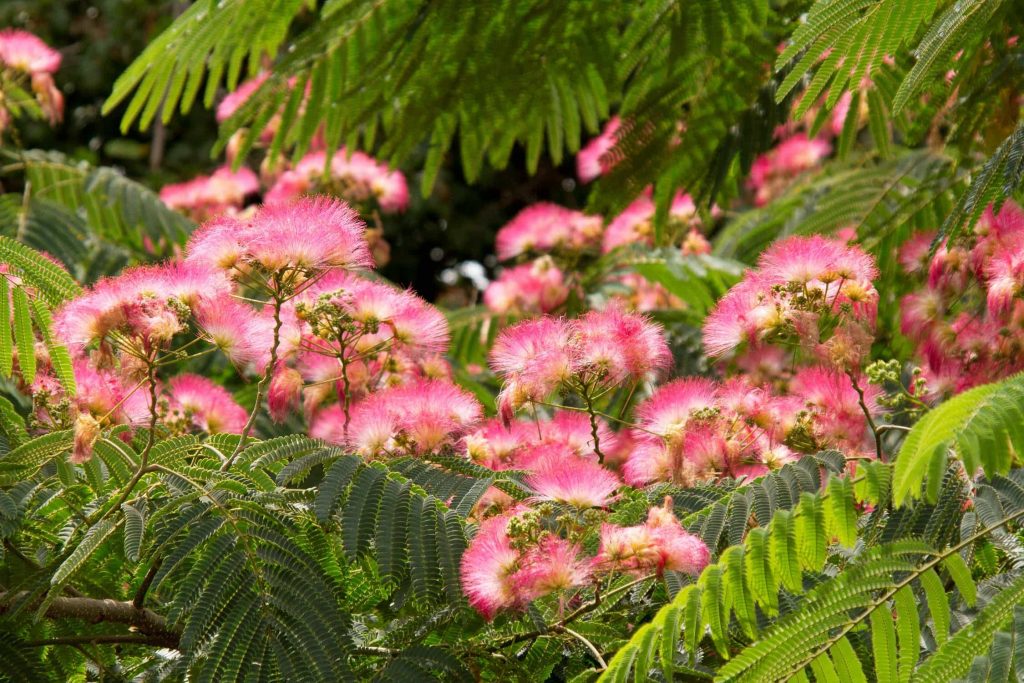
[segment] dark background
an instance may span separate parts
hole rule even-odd
[[[120,130],[121,106],[104,118],[99,112],[116,79],[183,6],[180,0],[0,0],[0,27],[15,27],[33,32],[64,55],[56,80],[66,99],[64,123],[52,129],[42,123],[18,123],[23,145],[27,148],[53,149],[97,165],[113,166],[154,188],[205,173],[223,162],[209,155],[217,134],[213,113],[198,103],[188,115],[177,113],[166,129],[157,124],[143,133],[134,128],[123,134]],[[422,156],[406,160],[402,167],[410,184],[411,204],[405,215],[384,217],[385,235],[392,247],[391,261],[381,272],[393,281],[414,287],[422,296],[433,300],[443,293],[439,273],[465,260],[480,261],[492,273],[494,232],[520,209],[531,202],[547,200],[577,208],[585,202],[585,192],[575,181],[574,159],[570,158],[557,168],[543,158],[535,176],[526,175],[522,150],[515,152],[506,170],[486,170],[472,187],[467,184],[458,166],[458,148],[452,149],[429,198],[421,197],[418,187]],[[468,287],[460,294],[449,290],[446,296],[465,299],[473,296]]]

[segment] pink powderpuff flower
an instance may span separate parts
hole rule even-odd
[[[592,246],[601,235],[602,223],[600,217],[586,215],[552,203],[542,202],[525,207],[509,222],[500,228],[496,236],[496,252],[499,259],[504,261],[529,252],[542,253],[569,248],[578,249]]]
[[[902,298],[900,304],[900,324],[901,332],[910,339],[919,343],[924,341],[930,337],[934,329],[944,317],[946,306],[945,300],[938,291],[927,288],[907,295]]]
[[[524,604],[542,597],[556,591],[584,586],[590,578],[591,568],[587,562],[582,559],[580,547],[564,539],[551,535],[545,535],[536,546],[528,549],[519,559],[519,568],[511,578],[517,603]]]
[[[660,435],[672,443],[681,439],[691,421],[701,419],[693,417],[695,413],[717,409],[718,389],[713,381],[701,378],[681,378],[659,387],[650,397],[638,406],[636,414],[639,425],[646,430]]]
[[[335,268],[356,269],[373,267],[373,263],[364,234],[365,225],[347,204],[339,200],[318,196],[299,200],[291,204],[261,207],[253,217],[240,239],[250,259],[269,271],[286,269],[313,271]]]
[[[223,294],[230,290],[229,282],[217,273],[189,264],[169,264],[131,268],[117,277],[102,279],[91,290],[66,303],[55,315],[55,332],[74,352],[79,353],[91,344],[103,341],[112,331],[130,326],[129,333],[164,342],[180,329],[180,323],[166,303],[173,298],[190,307],[194,306],[201,291],[216,295]]]
[[[785,139],[771,151],[759,157],[753,162],[747,184],[755,191],[755,204],[762,206],[782,191],[791,179],[804,172],[817,166],[832,150],[828,142],[822,139],[809,139],[805,133],[797,133]]]
[[[169,382],[167,390],[174,405],[180,407],[191,419],[194,425],[199,429],[210,434],[224,433],[241,434],[249,417],[244,408],[238,404],[227,390],[206,378],[193,374],[183,374],[172,378]]]
[[[242,83],[233,91],[223,98],[217,107],[215,116],[217,123],[222,123],[233,115],[266,80],[270,75],[265,72],[259,74],[255,77]]]
[[[859,397],[848,376],[822,367],[806,367],[797,372],[790,384],[790,392],[799,398],[814,411],[813,421],[816,434],[826,445],[859,449],[868,444],[868,432],[866,420],[859,403]],[[881,393],[880,388],[867,382],[862,376],[857,382],[865,393],[864,401],[871,413],[876,416],[879,411],[877,400]]]
[[[498,279],[488,285],[483,297],[485,305],[492,311],[499,314],[513,314],[522,315],[550,313],[563,304],[569,296],[569,290],[562,272],[549,257],[545,256],[531,262],[510,268],[504,269]]]
[[[526,448],[538,438],[537,427],[532,423],[515,421],[506,426],[499,419],[488,419],[479,425],[475,430],[464,437],[462,443],[466,456],[475,463],[494,470],[508,469],[519,449]]]
[[[646,525],[652,536],[657,556],[656,567],[660,575],[665,569],[696,575],[706,567],[710,559],[709,549],[698,537],[684,530],[678,519],[672,511],[672,500],[667,496],[663,507],[650,508]]]
[[[348,430],[348,445],[359,454],[369,458],[376,457],[383,451],[401,450],[413,454],[423,454],[438,450],[455,442],[480,419],[482,412],[480,404],[471,394],[448,382],[433,380],[416,382],[405,386],[393,387],[370,395],[352,409]],[[381,442],[389,443],[385,435],[394,442],[395,448],[380,446]]]
[[[656,206],[652,199],[648,190],[629,205],[624,211],[611,221],[605,231],[602,243],[602,253],[608,253],[617,247],[639,243],[653,246],[653,222],[656,211]],[[669,211],[669,221],[691,226],[699,221],[696,207],[690,195],[679,192],[674,198]]]
[[[347,440],[344,431],[345,419],[342,406],[336,403],[315,410],[309,418],[309,436],[336,445],[345,445]],[[386,450],[386,445],[391,433],[390,426],[386,435],[381,442],[381,447],[378,452]]]
[[[635,382],[649,379],[667,370],[672,365],[672,356],[665,339],[663,329],[644,315],[626,312],[614,305],[599,311],[590,311],[575,321],[573,327],[574,353],[573,371],[605,372],[609,382],[618,383],[628,379]]]
[[[513,547],[507,532],[509,521],[517,512],[513,510],[502,515],[485,520],[463,554],[460,564],[460,575],[462,586],[470,605],[489,621],[502,609],[514,606],[517,601],[517,592],[513,576],[519,569],[519,553]]]
[[[628,485],[639,488],[656,481],[672,481],[675,477],[675,460],[664,441],[643,433],[633,434],[633,443],[622,466],[623,479]]]
[[[577,175],[580,183],[588,183],[609,171],[619,161],[614,155],[609,153],[614,147],[617,141],[616,135],[621,125],[621,121],[617,115],[608,121],[600,134],[589,141],[579,152],[577,156]]]
[[[239,239],[246,226],[235,218],[228,216],[221,216],[204,224],[192,233],[187,244],[185,262],[215,270],[230,270],[241,263],[246,252]]]
[[[773,243],[761,256],[758,263],[759,270],[771,280],[780,283],[796,283],[803,284],[818,283],[829,284],[842,281],[865,282],[869,284],[879,276],[873,258],[858,247],[848,245],[840,241],[815,235],[810,237],[794,236]]]
[[[257,373],[261,373],[268,363],[273,343],[273,321],[261,315],[251,307],[228,297],[202,298],[194,311],[196,324],[207,340],[222,351],[232,363],[241,368],[252,366]]]
[[[28,32],[15,29],[5,29],[0,32],[0,62],[10,67],[32,74],[52,74],[57,71],[60,66],[62,58],[61,53],[50,47],[38,37]]]
[[[385,164],[359,151],[348,152],[345,148],[341,148],[328,160],[325,151],[315,151],[308,154],[296,164],[295,168],[282,173],[265,197],[265,203],[272,204],[286,202],[300,195],[319,189],[335,192],[352,202],[365,202],[373,198],[383,213],[394,213],[403,211],[408,207],[409,195],[406,178],[400,171],[392,170]]]
[[[899,247],[899,262],[907,274],[916,275],[927,271],[930,260],[930,249],[936,235],[936,231],[925,231],[914,235]]]
[[[538,430],[542,433],[541,441],[563,443],[581,457],[595,458],[595,446],[589,416],[584,413],[565,410],[558,410],[550,420],[527,426],[535,439]],[[609,454],[617,452],[620,446],[618,436],[603,419],[598,418],[597,425],[599,447],[607,458]]]
[[[258,192],[260,188],[258,178],[250,169],[243,167],[234,172],[228,165],[217,169],[209,176],[199,176],[186,182],[166,185],[160,191],[160,197],[168,207],[188,213],[198,220],[212,218],[224,213],[236,212],[241,209],[246,198]]]
[[[503,330],[498,336],[490,352],[489,363],[495,373],[504,377],[507,382],[513,382],[529,394],[523,400],[542,400],[554,390],[559,383],[569,378],[572,368],[571,342],[572,332],[568,323],[562,318],[546,317],[519,323]]]
[[[537,495],[539,500],[550,500],[581,508],[606,507],[620,484],[618,477],[600,464],[574,456],[549,458],[536,464],[533,474],[526,478],[526,483]]]
[[[681,253],[685,256],[710,254],[712,250],[712,245],[704,235],[695,228],[691,228],[684,239],[681,246]]]
[[[1024,234],[1015,239],[1016,244],[1005,244],[989,257],[984,274],[987,287],[987,305],[989,314],[996,317],[1007,314],[1024,289]]]
[[[729,354],[744,344],[752,344],[769,331],[782,323],[782,313],[777,302],[766,294],[772,285],[763,274],[750,271],[742,281],[730,289],[719,301],[705,320],[703,328],[704,351],[711,357],[721,357]]]
[[[73,370],[76,387],[75,404],[79,412],[87,412],[99,417],[108,416],[113,423],[123,421],[117,410],[127,395],[127,390],[119,376],[108,370],[98,368],[86,358],[76,358],[73,362]]]
[[[620,527],[609,524],[602,525],[599,551],[594,561],[595,567],[603,569],[619,569],[641,574],[653,570],[660,575],[666,570],[680,571],[693,575],[699,574],[710,561],[710,553],[706,545],[697,537],[685,531],[672,511],[670,497],[663,507],[652,507],[644,524],[630,527]]]
[[[304,385],[302,376],[298,371],[283,364],[279,364],[274,371],[267,396],[269,412],[273,421],[281,423],[298,405]]]

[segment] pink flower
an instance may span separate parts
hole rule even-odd
[[[556,536],[545,535],[536,546],[528,549],[519,559],[519,568],[511,578],[514,594],[517,602],[524,603],[540,598],[553,592],[583,586],[588,582],[591,572],[589,564],[582,559],[580,547]]]
[[[790,180],[805,171],[815,167],[832,151],[828,141],[820,139],[809,139],[805,133],[797,133],[785,139],[771,151],[757,158],[752,165],[747,183],[755,192],[755,203],[760,207],[782,192]]]
[[[192,233],[187,244],[186,263],[194,263],[212,269],[230,270],[242,261],[245,251],[239,240],[245,226],[235,218],[228,216],[221,216],[204,224]]]
[[[249,258],[269,271],[285,269],[312,271],[333,268],[359,269],[372,267],[373,263],[364,235],[365,226],[352,209],[343,202],[325,197],[304,198],[291,204],[263,207],[259,209],[240,238]]]
[[[618,247],[633,244],[642,244],[653,245],[653,224],[656,208],[648,190],[634,201],[620,214],[609,223],[603,238],[602,251],[607,253]],[[676,193],[669,211],[669,221],[686,226],[699,222],[699,217],[694,203],[689,194]]]
[[[647,430],[658,434],[671,441],[681,439],[690,421],[702,419],[693,414],[713,411],[717,408],[718,389],[712,381],[701,378],[681,378],[659,387],[652,396],[637,407],[636,414],[640,426]]]
[[[611,152],[617,141],[616,134],[621,124],[619,117],[615,116],[608,121],[600,134],[596,137],[591,139],[583,149],[577,154],[577,175],[581,183],[587,183],[608,172],[618,161]]]
[[[620,527],[608,524],[602,525],[599,552],[594,561],[596,567],[604,569],[618,569],[640,573],[654,570],[660,575],[666,570],[680,571],[693,575],[699,574],[710,560],[710,553],[706,545],[697,537],[685,531],[672,511],[670,497],[663,507],[651,507],[645,524],[629,527]]]
[[[292,411],[298,406],[304,384],[302,376],[298,371],[279,363],[274,371],[268,392],[268,406],[271,417],[275,422],[282,422],[287,416]]]
[[[499,230],[496,236],[496,252],[500,260],[507,260],[529,252],[544,253],[559,249],[579,249],[594,245],[601,235],[602,223],[600,217],[587,215],[552,203],[543,202],[527,206]]]
[[[573,361],[570,350],[571,329],[564,319],[546,317],[521,323],[502,330],[492,347],[490,355],[490,364],[494,372],[505,377],[506,383],[499,397],[499,403],[508,401],[512,410],[531,400],[538,401],[544,400],[561,382],[570,376]]]
[[[83,464],[91,459],[95,443],[101,434],[100,424],[89,412],[83,412],[78,414],[74,424],[73,435],[73,450],[68,462],[74,464]]]
[[[503,270],[499,278],[488,286],[484,293],[484,302],[492,312],[502,314],[511,313],[521,315],[552,312],[564,303],[568,297],[569,290],[564,281],[564,275],[549,257],[541,257],[535,261]]]
[[[5,29],[0,32],[0,61],[8,66],[32,74],[51,74],[57,71],[61,62],[61,54],[50,47],[38,37],[28,32],[14,29]]]
[[[269,75],[268,73],[264,72],[249,80],[242,83],[232,92],[225,96],[223,100],[218,104],[216,111],[216,122],[222,123],[237,111],[260,86],[265,82]]]
[[[166,185],[160,191],[160,197],[170,208],[183,211],[198,220],[213,218],[225,213],[234,213],[241,209],[246,198],[260,190],[258,177],[250,169],[243,167],[236,172],[227,165],[217,169],[209,176],[199,176],[186,182]]]
[[[515,605],[517,600],[516,586],[512,578],[518,569],[519,553],[513,548],[507,532],[508,524],[515,511],[510,512],[484,521],[462,556],[460,567],[460,575],[463,589],[471,606],[483,615],[489,621],[502,609]]]
[[[211,299],[201,299],[195,311],[196,323],[208,341],[218,348],[237,366],[243,368],[251,365],[258,372],[262,372],[269,360],[273,339],[272,329],[273,321],[260,315],[252,307],[226,297],[220,297]]]
[[[618,383],[626,380],[637,381],[647,379],[668,369],[672,363],[672,357],[661,327],[642,314],[625,312],[616,306],[610,306],[602,311],[590,311],[574,322],[574,357],[573,368],[575,372],[603,373],[609,383]]]
[[[857,394],[849,377],[843,374],[820,367],[808,367],[800,370],[789,384],[791,393],[803,400],[806,405],[814,410],[815,436],[821,439],[826,446],[862,449],[869,444],[867,425]],[[857,381],[865,394],[865,402],[870,412],[877,414],[879,409],[876,401],[882,391],[875,385],[871,385],[862,377]]]
[[[925,231],[914,235],[899,248],[899,261],[905,272],[911,274],[926,272],[930,258],[930,249],[936,235],[936,231]]]
[[[390,388],[371,394],[352,409],[347,443],[353,450],[367,458],[398,451],[414,454],[425,454],[453,444],[480,419],[482,408],[474,396],[449,382],[434,380],[417,382],[404,386]]]
[[[569,446],[579,457],[595,457],[595,446],[589,418],[585,413],[565,410],[558,410],[549,421],[526,426],[527,432],[536,438],[538,429],[542,434],[541,440],[545,442],[556,442]],[[599,447],[606,457],[617,452],[619,448],[619,435],[612,431],[604,420],[598,418],[597,424]]]
[[[249,416],[244,408],[238,404],[227,390],[206,378],[192,374],[182,374],[171,379],[167,390],[174,404],[186,414],[197,428],[210,434],[225,433],[242,433]]]
[[[601,465],[585,459],[574,456],[549,458],[535,465],[535,471],[526,480],[527,485],[537,493],[540,500],[549,500],[564,503],[578,508],[605,507],[621,483],[616,476]]]
[[[317,151],[307,154],[294,168],[282,173],[264,199],[267,204],[276,204],[290,201],[300,195],[315,191],[329,191],[357,203],[375,199],[382,212],[389,213],[404,211],[409,202],[409,193],[405,176],[399,171],[390,169],[387,165],[360,151],[349,152],[342,147],[328,160],[324,151]]]

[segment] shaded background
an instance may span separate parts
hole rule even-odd
[[[19,126],[25,148],[53,149],[97,165],[114,166],[157,191],[164,184],[186,180],[223,163],[209,154],[218,134],[213,112],[197,106],[187,115],[176,114],[166,128],[158,123],[143,133],[134,128],[123,134],[119,127],[123,105],[105,117],[99,113],[117,77],[186,4],[176,0],[5,0],[0,3],[0,27],[17,27],[33,32],[64,55],[56,80],[66,99],[64,123],[52,129],[40,122],[21,122]],[[429,198],[419,194],[419,173],[426,147],[403,167],[410,186],[411,202],[406,214],[383,217],[386,238],[392,246],[391,261],[381,272],[393,281],[414,287],[423,297],[433,300],[443,295],[455,304],[473,296],[468,286],[444,292],[439,274],[465,261],[480,261],[490,275],[494,269],[493,244],[495,231],[525,205],[547,199],[576,209],[584,204],[585,192],[576,184],[573,158],[554,168],[543,155],[537,174],[527,175],[521,150],[517,150],[506,169],[500,171],[486,170],[472,187],[468,186],[458,165],[458,146],[451,150]]]

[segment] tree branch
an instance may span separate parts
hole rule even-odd
[[[45,617],[51,619],[78,619],[92,623],[106,622],[126,624],[140,631],[137,635],[148,637],[152,644],[175,649],[179,646],[180,634],[168,625],[164,617],[149,609],[140,609],[135,607],[132,602],[83,597],[56,597],[46,610]],[[0,614],[9,611],[14,603],[29,597],[29,592],[24,591],[14,594],[0,593]],[[89,639],[78,642],[102,642]]]
[[[176,650],[178,646],[178,638],[165,635],[149,635],[141,633],[125,633],[123,634],[101,634],[58,637],[46,639],[26,641],[22,644],[31,647],[37,647],[57,645],[67,645],[74,646],[82,644],[130,644],[163,647]]]

